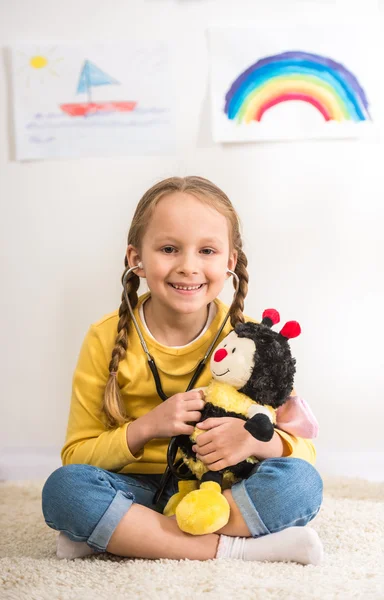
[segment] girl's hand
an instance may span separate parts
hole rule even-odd
[[[192,448],[196,453],[196,456],[212,471],[217,471],[224,468],[232,466],[253,455],[255,448],[255,439],[244,427],[246,421],[237,418],[227,417],[220,418],[209,418],[195,426],[199,429],[207,430],[197,436],[196,443]]]
[[[194,432],[195,423],[201,419],[201,410],[205,407],[204,395],[203,391],[191,390],[190,391],[176,394],[164,401],[146,415],[151,424],[152,437],[165,438],[181,435],[190,435]]]

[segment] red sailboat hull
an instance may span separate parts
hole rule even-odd
[[[130,101],[122,101],[120,102],[93,102],[79,103],[61,104],[60,107],[63,111],[71,116],[81,116],[98,113],[109,112],[129,112],[134,110],[138,102]]]

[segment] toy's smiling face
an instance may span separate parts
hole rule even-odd
[[[254,357],[256,348],[254,340],[244,337],[239,338],[235,331],[233,331],[225,337],[216,349],[211,358],[210,363],[211,371],[214,379],[230,385],[236,389],[240,389],[247,383],[251,376],[254,365]]]

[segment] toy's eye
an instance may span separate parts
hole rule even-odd
[[[225,348],[227,345],[226,343],[223,347]]]
[[[232,350],[232,354],[235,352],[236,348],[233,348]]]

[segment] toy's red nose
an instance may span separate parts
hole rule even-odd
[[[227,355],[228,354],[226,350],[223,348],[218,350],[217,350],[215,354],[214,355],[214,360],[215,362],[219,362],[224,359]]]

